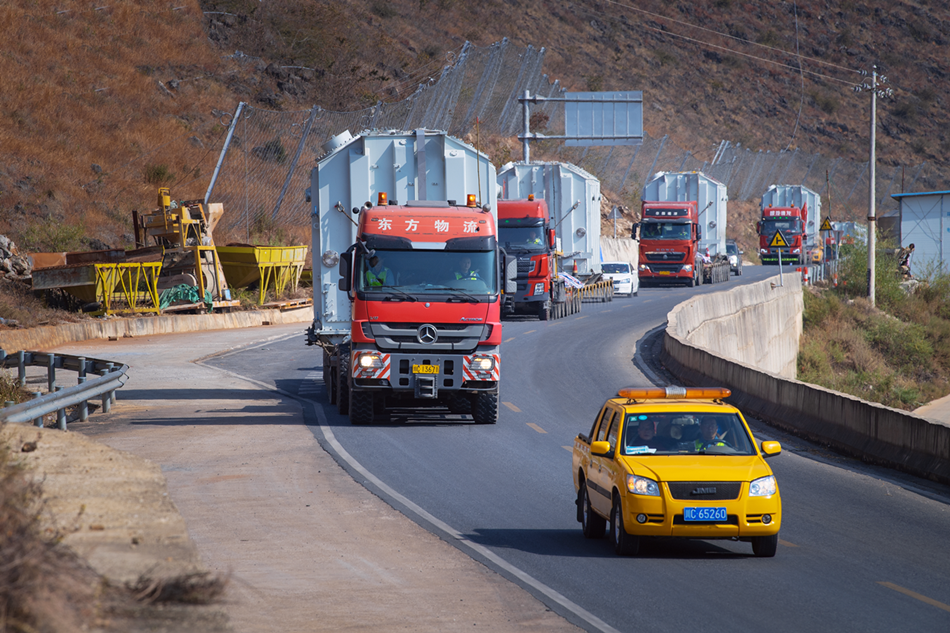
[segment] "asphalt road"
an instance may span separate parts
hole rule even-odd
[[[502,412],[497,426],[476,426],[465,416],[400,414],[371,426],[354,427],[327,402],[322,386],[320,348],[305,348],[300,335],[213,358],[204,362],[322,404],[308,424],[317,438],[356,479],[417,522],[526,588],[567,619],[589,630],[792,631],[950,631],[950,489],[847,460],[758,423],[753,424],[757,439],[779,439],[786,450],[770,463],[780,482],[784,514],[779,551],[775,559],[755,559],[749,544],[740,542],[659,540],[643,544],[639,558],[615,557],[607,541],[584,540],[575,517],[570,448],[574,435],[589,428],[603,401],[624,386],[652,384],[633,361],[635,344],[664,321],[670,308],[696,293],[714,292],[775,274],[776,268],[750,267],[727,284],[697,288],[642,288],[639,297],[619,298],[604,304],[585,304],[581,314],[557,321],[504,322]]]

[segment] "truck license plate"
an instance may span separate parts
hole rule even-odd
[[[422,365],[414,364],[412,367],[412,374],[440,374],[440,366],[434,365]]]
[[[669,275],[672,274],[668,271],[659,271],[658,275]]]

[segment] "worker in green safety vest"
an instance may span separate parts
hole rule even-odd
[[[542,241],[538,234],[537,230],[529,230],[529,236],[526,242],[529,245],[542,245]]]
[[[385,285],[393,285],[394,277],[392,270],[384,266],[383,260],[380,256],[376,255],[369,259],[369,268],[365,271],[366,286],[371,288],[378,287]]]
[[[477,272],[471,268],[471,258],[468,256],[463,256],[459,261],[459,270],[455,272],[455,276],[456,280],[479,280],[480,278]]]
[[[708,416],[702,419],[700,426],[700,430],[701,436],[695,440],[694,447],[697,452],[706,449],[711,446],[727,446],[727,444],[718,433],[718,422],[714,417]]]

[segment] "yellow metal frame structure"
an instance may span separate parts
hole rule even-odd
[[[277,247],[263,246],[229,246],[219,248],[220,254],[224,255],[225,274],[235,276],[231,285],[244,286],[257,281],[259,285],[258,305],[263,305],[268,290],[273,289],[276,296],[282,296],[289,286],[296,290],[300,282],[304,267],[307,250],[306,246]]]
[[[96,279],[96,300],[101,303],[103,309],[90,313],[94,315],[105,314],[111,315],[120,312],[145,313],[160,314],[160,302],[157,287],[157,283],[162,267],[161,262],[126,262],[94,264]]]

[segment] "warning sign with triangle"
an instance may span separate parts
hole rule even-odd
[[[829,219],[825,218],[821,225],[819,230],[822,231],[830,231],[834,230]]]
[[[782,234],[781,231],[777,230],[771,240],[768,246],[775,248],[788,248],[789,244],[788,243]]]

